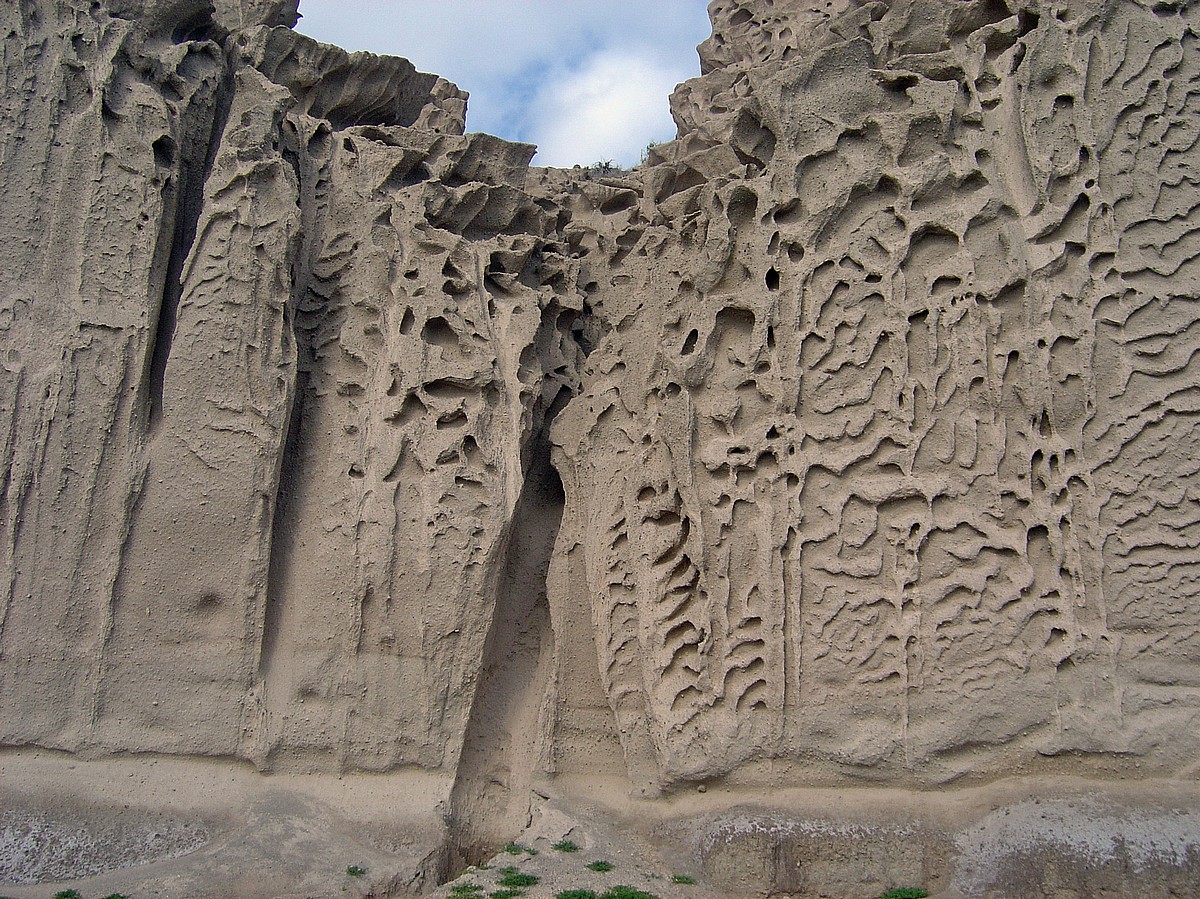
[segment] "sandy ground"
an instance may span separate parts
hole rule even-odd
[[[119,894],[135,899],[308,899],[407,896],[550,899],[569,889],[602,895],[620,884],[663,899],[772,896],[811,899],[873,899],[894,886],[924,887],[936,899],[1096,899],[1110,896],[1175,899],[1200,895],[1200,784],[1179,781],[1101,782],[1066,777],[1013,779],[980,786],[924,792],[870,788],[764,790],[716,785],[640,801],[617,778],[539,783],[528,827],[484,864],[461,871],[447,812],[451,783],[421,772],[345,776],[266,775],[227,761],[130,756],[87,761],[41,750],[0,752],[0,897],[46,899],[69,887],[89,899]],[[504,892],[508,873],[533,877],[517,895]],[[612,866],[603,872],[589,867],[600,860]]]
[[[433,887],[440,873],[446,832],[440,804],[450,785],[422,773],[338,778],[334,776],[260,775],[247,766],[220,761],[132,757],[84,762],[65,755],[42,752],[11,752],[0,755],[0,807],[6,817],[0,831],[0,894],[46,899],[59,889],[74,888],[87,898],[118,892],[139,899],[227,899],[231,897],[301,897],[397,895]],[[29,821],[42,821],[39,840],[30,841]],[[48,877],[39,884],[17,883],[31,873]],[[71,848],[87,849],[75,857],[76,871],[69,870]],[[185,845],[179,834],[190,835],[200,846]],[[367,873],[357,878],[346,873],[353,866]],[[172,859],[175,850],[190,849],[188,853]],[[13,877],[15,867],[23,869],[25,877]]]

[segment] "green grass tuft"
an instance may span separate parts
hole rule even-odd
[[[591,862],[586,867],[590,870],[598,872],[606,872],[614,870],[615,865],[604,859]]]
[[[510,887],[525,887],[532,886],[538,883],[540,878],[535,875],[527,874],[521,872],[514,867],[506,867],[500,871],[501,876],[497,882],[499,886]]]
[[[366,873],[366,869],[357,865],[351,865],[346,868],[346,874],[352,877],[357,877],[355,878],[363,877]]]
[[[879,899],[924,899],[930,895],[928,891],[922,888],[910,887],[892,888],[880,896]]]
[[[519,855],[523,854],[532,856],[539,854],[536,849],[520,844],[513,842],[505,844],[502,851],[511,855]]]
[[[82,899],[81,895],[77,890],[71,889],[66,889],[55,893],[53,899]]]
[[[483,891],[483,887],[471,882],[461,882],[452,886],[450,889],[451,894],[457,897],[463,897],[463,899],[472,899],[472,897],[480,897]]]
[[[580,848],[576,843],[568,839],[563,839],[553,844],[552,847],[556,851],[569,853],[578,852]]]
[[[625,885],[617,885],[607,890],[601,895],[600,899],[660,899],[653,894]]]
[[[102,898],[105,899],[129,899],[129,897],[123,894],[116,893],[112,893]]]
[[[489,899],[514,899],[523,895],[522,891],[518,889],[512,889],[507,888],[494,891],[488,894]]]
[[[687,885],[691,885],[696,883],[695,879],[688,875],[676,874],[671,876],[671,882],[675,884]]]
[[[571,889],[562,891],[556,894],[556,899],[597,899],[597,895],[594,891],[586,889]]]

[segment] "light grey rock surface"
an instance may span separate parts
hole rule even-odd
[[[708,782],[746,789],[859,785],[931,789],[1016,775],[1195,780],[1200,746],[1200,448],[1196,218],[1200,14],[1191,2],[992,0],[714,0],[700,75],[671,97],[679,134],[633,172],[529,168],[535,148],[465,131],[466,93],[402,60],[341,51],[292,32],[297,5],[277,0],[25,0],[0,6],[0,398],[0,746],[89,756],[139,753],[212,757],[276,773],[435,775],[460,858],[474,860],[529,822],[532,796],[589,780],[652,800]]]

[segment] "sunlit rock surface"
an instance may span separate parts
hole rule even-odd
[[[528,821],[530,790],[557,777],[614,777],[645,798],[700,780],[759,787],[874,783],[910,788],[1023,774],[1195,779],[1200,745],[1200,270],[1199,13],[1190,2],[971,0],[713,1],[701,75],[671,97],[679,134],[633,172],[529,168],[534,148],[464,131],[467,94],[402,60],[345,52],[294,33],[294,1],[20,0],[1,7],[4,88],[0,116],[0,448],[3,452],[0,744],[85,754],[159,753],[243,760],[265,771],[337,773],[421,770],[446,777],[448,814],[480,845]]]

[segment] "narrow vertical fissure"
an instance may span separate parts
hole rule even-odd
[[[529,824],[531,783],[544,741],[542,708],[555,648],[547,592],[547,574],[563,512],[564,494],[559,476],[551,463],[549,429],[554,415],[567,399],[565,390],[549,411],[530,442],[523,489],[515,509],[498,588],[493,620],[486,642],[479,681],[451,799],[452,839],[445,875],[451,876],[467,864],[479,864]]]
[[[183,269],[195,241],[204,203],[204,189],[218,150],[233,100],[233,68],[227,61],[222,79],[217,89],[211,116],[211,127],[205,139],[191,140],[191,128],[184,128],[184,138],[180,159],[172,241],[161,303],[158,313],[148,374],[149,384],[149,423],[152,434],[162,420],[166,371],[176,326],[178,309],[183,289]],[[155,143],[156,155],[172,150]]]
[[[304,466],[306,431],[303,426],[306,407],[311,400],[311,385],[318,365],[310,322],[305,319],[304,303],[310,296],[313,264],[321,244],[324,222],[320,197],[328,163],[330,126],[325,123],[317,123],[306,141],[291,118],[283,122],[283,157],[294,169],[298,187],[297,202],[300,226],[299,245],[291,276],[292,294],[284,324],[295,343],[295,376],[287,426],[281,451],[270,537],[270,548],[263,625],[259,650],[258,675],[264,684],[268,682],[286,612],[286,583],[295,563],[293,549],[295,543],[292,529],[302,513],[298,508],[298,498],[305,477],[312,475]],[[314,312],[319,319],[326,310],[319,308]]]
[[[270,537],[270,547],[263,626],[258,663],[258,677],[266,681],[274,658],[284,610],[284,599],[280,594],[285,575],[294,563],[291,550],[293,543],[289,525],[297,518],[292,506],[302,475],[301,421],[308,391],[309,373],[302,360],[298,360],[295,388],[287,433],[282,450]]]

